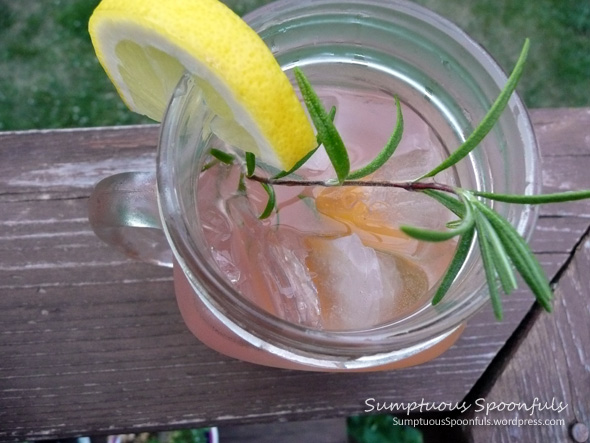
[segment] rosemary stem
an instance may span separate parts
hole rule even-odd
[[[330,181],[316,180],[300,180],[276,179],[259,176],[254,174],[246,178],[265,184],[281,186],[320,186],[324,187],[343,186],[381,187],[400,188],[409,191],[435,190],[456,195],[456,190],[451,186],[443,184],[431,182],[413,182],[411,181],[397,182],[363,180],[345,180],[339,183]]]

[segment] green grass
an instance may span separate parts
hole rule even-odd
[[[98,2],[93,0],[62,1],[50,0],[41,2],[33,0],[0,0],[0,16],[3,22],[0,26],[0,130],[39,128],[55,128],[138,123],[144,119],[129,112],[120,100],[96,59],[88,37],[87,26],[88,17]]]
[[[0,0],[0,130],[95,126],[141,123],[150,121],[128,111],[119,98],[95,58],[87,32],[87,20],[99,0],[22,0],[18,1]],[[590,2],[577,0],[538,0],[534,2],[514,2],[510,0],[480,0],[467,3],[463,0],[415,0],[453,20],[487,48],[506,70],[510,70],[525,37],[530,37],[532,41],[531,53],[520,91],[530,107],[590,106]],[[269,0],[226,0],[238,14],[243,14]]]
[[[531,49],[525,72],[519,89],[529,107],[577,107],[590,105],[590,2],[586,0],[547,0],[525,1],[501,0],[446,0],[442,2],[438,0],[415,0],[419,3],[451,19],[486,48],[506,71],[510,71],[518,56],[519,52],[526,37],[531,38]]]
[[[424,443],[422,432],[416,428],[394,424],[392,415],[367,415],[363,416],[348,417],[347,422],[347,432],[349,437],[356,443]]]
[[[127,111],[95,58],[87,31],[88,18],[99,0],[0,0],[0,130],[97,126],[142,123],[150,120]],[[525,37],[530,37],[532,41],[531,53],[520,91],[530,107],[590,106],[590,2],[579,0],[538,0],[534,2],[515,2],[511,0],[445,0],[415,0],[456,22],[478,41],[483,44],[508,72],[515,61]],[[271,0],[225,0],[237,13],[243,14]]]
[[[88,19],[100,0],[0,0],[0,130],[15,130],[37,128],[54,128],[120,125],[150,122],[147,118],[132,113],[124,105],[96,59],[87,30]],[[235,0],[226,2],[241,14],[269,1],[259,0]]]

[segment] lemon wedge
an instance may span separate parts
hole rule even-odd
[[[213,130],[220,138],[236,147],[253,153],[263,161],[278,168],[288,170],[317,144],[314,131],[289,80],[262,39],[239,17],[225,5],[216,0],[103,0],[94,11],[89,22],[89,32],[97,57],[123,100],[131,110],[145,115],[157,121],[162,119],[168,102],[181,75],[186,71],[192,73],[203,91],[206,103],[217,116]]]

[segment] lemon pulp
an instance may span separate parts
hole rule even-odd
[[[216,0],[103,0],[94,11],[89,23],[89,32],[98,58],[123,100],[131,110],[144,114],[157,121],[161,120],[169,100],[179,79],[185,70],[193,74],[203,91],[208,105],[218,117],[214,130],[220,138],[241,149],[252,152],[265,162],[281,169],[289,169],[317,144],[314,131],[288,77],[283,72],[266,44],[246,23],[223,4]]]

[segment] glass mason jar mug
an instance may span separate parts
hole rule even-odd
[[[243,295],[222,272],[203,231],[202,196],[209,191],[199,178],[212,146],[220,146],[220,141],[210,130],[211,114],[190,74],[184,74],[176,88],[161,127],[156,172],[130,172],[109,177],[98,184],[90,199],[90,222],[99,237],[133,257],[173,268],[177,300],[186,325],[202,342],[224,354],[254,363],[296,369],[332,371],[392,369],[419,364],[440,355],[459,337],[465,321],[485,305],[488,298],[482,264],[475,247],[443,301],[433,307],[429,301],[437,285],[432,283],[409,309],[373,324],[339,329],[288,321]],[[286,73],[293,79],[293,67],[300,66],[325,101],[338,103],[336,123],[352,138],[361,131],[363,143],[386,126],[392,131],[395,113],[393,96],[401,101],[407,121],[404,136],[424,144],[425,137],[441,159],[459,145],[486,113],[506,81],[506,75],[482,48],[453,24],[430,11],[409,2],[369,0],[283,0],[268,5],[244,17],[269,46]],[[514,95],[497,125],[476,150],[442,178],[465,188],[506,193],[536,194],[539,187],[538,152],[530,121],[522,101]],[[507,218],[525,238],[530,235],[537,215],[531,208],[497,203],[493,208]],[[402,142],[399,149],[412,165],[416,154]],[[380,118],[387,101],[389,120]]]

